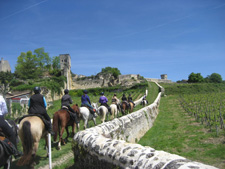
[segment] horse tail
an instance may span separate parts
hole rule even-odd
[[[22,166],[28,164],[29,164],[30,161],[32,157],[33,140],[33,137],[31,131],[31,125],[29,121],[25,121],[23,124],[22,128],[23,134],[23,155],[19,160],[17,164],[17,165]]]
[[[58,125],[59,121],[58,123],[59,117],[58,112],[56,112],[55,114],[54,112],[53,119],[53,130],[55,134],[54,135],[54,141],[56,141],[57,137],[58,133],[57,135],[59,125],[58,127]]]

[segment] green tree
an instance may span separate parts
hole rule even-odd
[[[32,51],[28,51],[27,53],[23,52],[21,54],[18,58],[16,67],[15,68],[15,72],[16,76],[20,78],[25,80],[26,79],[34,79],[41,75],[41,71],[39,67],[38,68],[38,63],[39,61],[35,54],[34,56],[32,53]]]
[[[43,47],[41,48],[35,49],[34,52],[35,57],[36,55],[38,67],[42,70],[40,71],[45,71],[50,69],[51,65],[51,58],[50,58],[48,53],[45,52]]]
[[[112,73],[112,75],[116,78],[118,78],[119,75],[121,75],[120,70],[118,68],[106,67],[104,69],[103,67],[101,73]]]
[[[11,89],[9,88],[11,81],[12,83],[12,81],[14,77],[13,73],[9,72],[10,71],[5,72],[1,71],[0,74],[0,93],[4,94],[3,95],[4,98],[5,96],[5,94]]]
[[[208,75],[209,82],[214,83],[222,83],[222,78],[220,74],[216,73],[212,73],[209,77]]]
[[[53,56],[52,63],[52,68],[55,69],[60,69],[60,60],[59,56],[55,56],[54,58]]]
[[[204,79],[202,75],[200,74],[202,73],[193,73],[193,72],[189,75],[188,80],[188,82],[191,83],[199,83],[204,82]]]

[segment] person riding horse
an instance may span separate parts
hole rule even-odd
[[[131,94],[129,94],[128,98],[128,102],[134,103],[133,104],[134,108],[135,106],[135,104],[132,99]]]
[[[112,98],[112,104],[116,104],[117,105],[117,109],[119,109],[119,105],[120,101],[117,97],[117,94],[115,92]]]
[[[55,133],[52,130],[52,128],[51,119],[47,113],[46,106],[47,108],[47,103],[45,98],[41,93],[40,95],[41,90],[39,86],[38,88],[37,85],[34,89],[34,95],[31,96],[29,100],[28,105],[29,109],[28,110],[28,114],[39,115],[41,115],[46,121],[46,129],[47,129],[49,133],[53,135]]]
[[[107,104],[108,100],[106,96],[104,96],[104,92],[101,92],[101,97],[99,99],[99,103],[101,103],[101,105],[105,106],[108,110],[111,115],[111,109],[109,105]]]
[[[68,108],[70,112],[73,112],[71,113],[70,114],[71,118],[73,119],[76,124],[78,124],[77,112],[74,111],[70,106],[70,104],[74,103],[73,102],[70,95],[69,96],[69,91],[70,90],[66,89],[64,90],[64,94],[62,98],[61,99],[61,106],[62,110],[64,108]]]
[[[148,105],[148,101],[146,99],[146,95],[145,93],[142,99],[143,102],[145,100],[147,103]]]
[[[84,89],[83,94],[81,97],[81,106],[85,106],[88,107],[91,113],[94,117],[95,119],[97,117],[95,113],[95,109],[91,106],[91,102],[89,96],[87,95],[88,91],[86,89],[85,91]]]
[[[123,94],[122,99],[122,101],[126,103],[126,104],[128,108],[130,104],[129,103],[127,100],[126,96],[124,95],[126,94]]]
[[[0,127],[2,130],[2,131],[12,143],[16,149],[17,151],[14,155],[15,159],[21,156],[23,154],[19,152],[17,148],[16,135],[13,130],[5,120],[4,117],[4,115],[8,113],[8,111],[5,100],[1,94],[0,97]]]

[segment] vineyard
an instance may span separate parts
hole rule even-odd
[[[220,132],[225,133],[225,125],[224,127],[225,120],[224,122],[225,116],[225,93],[210,93],[206,94],[190,94],[180,95],[179,100],[181,105],[188,114],[195,117],[196,121],[200,122],[210,129],[210,131],[215,131],[217,136],[218,136]]]

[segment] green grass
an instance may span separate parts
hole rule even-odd
[[[69,137],[69,141],[66,145],[62,145],[62,150],[57,150],[57,144],[56,144],[52,142],[52,162],[58,161],[67,154],[69,153],[67,152],[72,152],[71,145],[72,137],[73,136]],[[45,144],[44,139],[41,139],[39,146],[39,148],[37,152],[35,161],[37,165],[36,164],[35,168],[39,168],[48,165],[48,159],[46,156],[46,149],[45,151],[44,146]],[[53,117],[54,112],[55,112],[60,109],[61,104],[60,100],[55,100],[57,101],[54,101],[52,106],[48,108],[48,113],[51,118]],[[147,99],[151,100],[155,100],[155,97],[156,99],[158,93],[154,92],[156,87],[158,86],[153,83],[149,83],[149,88],[148,86],[149,94]],[[125,92],[126,94],[131,93],[132,97],[133,96],[137,94],[141,96],[143,96],[144,93],[146,89],[144,88],[140,88],[142,89],[134,89],[128,90]],[[56,169],[63,169],[67,167],[71,167],[74,162],[73,159],[68,159],[65,163],[56,167],[53,168]],[[81,101],[80,97],[78,97],[72,96],[73,103],[76,104],[81,105]],[[107,97],[109,101],[109,106],[111,103],[111,99],[114,93],[115,92],[104,92]],[[89,94],[92,102],[98,102],[98,100],[100,96],[95,96],[90,93]],[[11,169],[21,169],[25,167],[20,167],[16,165],[17,160],[15,160],[12,164]],[[117,95],[119,99],[121,99],[123,92],[118,92]],[[135,111],[139,109],[143,106],[139,105],[134,108],[134,112]],[[93,121],[89,121],[89,127],[93,127],[94,125]],[[81,121],[80,124],[80,130],[83,130],[83,121]],[[97,125],[101,123],[100,121],[100,117],[97,117]],[[20,142],[18,146],[21,151],[22,149],[21,144]],[[64,132],[63,137],[64,139],[66,136],[66,132]],[[69,131],[71,132],[71,127],[69,127]],[[122,116],[121,112],[119,115]]]
[[[160,112],[153,126],[138,143],[144,146],[149,146],[157,150],[161,150],[182,156],[194,161],[196,161],[215,166],[221,168],[225,168],[225,164],[224,161],[225,157],[225,153],[224,134],[216,137],[215,133],[211,133],[208,129],[196,122],[192,117],[188,116],[180,106],[176,96],[170,96],[166,97],[162,97],[159,108]]]

